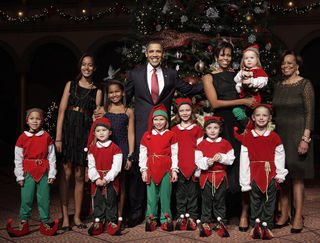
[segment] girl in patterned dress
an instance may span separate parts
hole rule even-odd
[[[124,85],[120,81],[114,80],[109,80],[106,89],[106,102],[105,109],[106,113],[104,116],[110,120],[112,125],[112,131],[111,140],[120,147],[123,154],[122,169],[120,176],[120,193],[118,207],[118,216],[123,217],[126,198],[126,179],[129,175],[128,171],[131,169],[132,164],[133,160],[134,144],[134,114],[131,108],[126,107],[124,99]]]

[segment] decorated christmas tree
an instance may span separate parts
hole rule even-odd
[[[144,52],[146,43],[150,40],[160,40],[163,44],[166,51],[164,65],[169,66],[176,69],[183,80],[192,84],[198,82],[203,74],[210,71],[213,67],[213,51],[217,43],[221,41],[229,41],[234,47],[234,56],[232,66],[235,70],[239,69],[239,65],[243,50],[250,45],[254,44],[258,44],[260,48],[260,58],[263,67],[271,77],[275,74],[277,69],[279,53],[279,45],[272,39],[272,34],[268,28],[269,13],[270,7],[268,1],[260,0],[242,0],[238,1],[226,0],[155,0],[149,1],[138,2],[137,7],[134,11],[135,25],[136,29],[135,34],[122,50],[123,58],[124,56],[123,64],[126,65],[125,69],[129,69],[137,65],[145,62]],[[194,97],[196,103],[206,98],[202,96]],[[265,93],[269,93],[267,89]]]

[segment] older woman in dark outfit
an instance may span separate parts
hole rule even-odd
[[[299,68],[302,64],[302,60],[297,54],[292,51],[285,51],[281,60],[281,69],[284,79],[275,85],[273,100],[273,105],[275,112],[274,117],[276,124],[277,131],[281,138],[286,152],[286,165],[289,171],[288,175],[292,182],[293,198],[293,205],[295,209],[295,213],[293,218],[291,232],[294,233],[301,233],[303,226],[303,218],[302,214],[304,197],[304,179],[310,179],[314,176],[313,153],[313,144],[311,138],[311,134],[314,124],[314,90],[311,82],[299,75]],[[288,224],[289,214],[289,197],[288,189],[286,186],[281,192],[280,198],[281,208],[281,216],[275,226],[280,228]]]
[[[215,63],[216,69],[212,72],[202,77],[205,94],[214,111],[215,115],[223,117],[225,122],[224,123],[223,132],[222,136],[228,140],[232,145],[235,151],[236,159],[233,164],[228,170],[229,198],[232,197],[229,203],[227,201],[227,214],[240,204],[240,197],[241,193],[239,183],[239,165],[240,145],[233,135],[233,128],[237,125],[232,110],[235,106],[239,106],[244,105],[249,107],[253,105],[255,102],[254,98],[249,98],[239,99],[235,86],[234,78],[235,74],[233,70],[230,67],[232,59],[233,47],[229,42],[221,42],[216,48],[214,52]],[[239,231],[246,231],[248,228],[248,202],[242,199],[242,210],[239,227]]]

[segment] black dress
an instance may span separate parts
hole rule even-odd
[[[68,99],[68,104],[67,108],[65,112],[62,131],[62,158],[65,163],[69,162],[73,165],[78,166],[86,166],[86,153],[84,150],[87,144],[88,136],[92,122],[92,117],[93,111],[96,107],[96,98],[97,88],[91,89],[83,88],[77,83],[79,82],[71,81],[70,87],[70,91]]]
[[[234,161],[233,165],[227,167],[228,169],[228,187],[229,192],[234,193],[242,191],[239,184],[239,165],[240,147],[240,143],[235,139],[234,134],[234,127],[239,125],[236,120],[232,112],[233,107],[226,107],[224,108],[219,108],[214,110],[214,115],[219,116],[224,118],[224,123],[223,127],[222,136],[223,137],[230,142],[234,150],[236,159]],[[235,84],[234,80],[235,72],[224,71],[216,74],[211,74],[213,79],[213,85],[215,89],[219,100],[232,100],[239,99],[238,93],[235,88]]]
[[[111,140],[120,147],[121,150],[123,154],[123,158],[122,169],[124,168],[128,153],[128,126],[129,118],[127,114],[125,113],[111,113],[109,112],[105,114],[105,117],[109,119],[111,123],[112,131]]]

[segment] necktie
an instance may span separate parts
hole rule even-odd
[[[157,100],[159,96],[159,87],[158,80],[156,72],[156,69],[153,69],[153,72],[151,78],[151,94],[153,102],[156,103]]]

